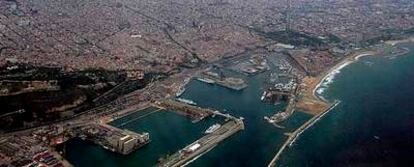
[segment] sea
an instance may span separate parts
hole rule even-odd
[[[324,84],[324,91],[318,91],[324,98],[331,101],[340,100],[340,104],[324,117],[301,135],[292,146],[286,149],[276,166],[290,167],[327,166],[405,166],[413,161],[414,151],[414,51],[403,56],[372,56],[364,57],[336,72],[334,77],[328,83]],[[182,97],[196,102],[199,106],[213,108],[237,117],[244,117],[245,129],[223,141],[210,151],[188,165],[192,167],[255,167],[267,166],[287,137],[285,133],[293,131],[312,117],[308,114],[298,111],[288,120],[281,124],[284,128],[278,128],[266,122],[263,116],[270,116],[286,107],[284,103],[278,105],[266,104],[260,101],[270,71],[253,76],[238,75],[248,81],[249,86],[240,92],[194,80],[187,85],[186,90]],[[193,123],[187,118],[170,111],[140,111],[115,121],[110,125],[139,132],[150,132],[151,143],[139,150],[125,156],[110,152],[94,144],[78,139],[73,139],[66,143],[65,158],[76,167],[96,166],[109,167],[156,166],[159,158],[175,152],[203,136],[204,130],[216,123],[222,121],[218,118],[209,118],[198,123]],[[405,47],[410,47],[414,50],[414,45],[405,43]]]

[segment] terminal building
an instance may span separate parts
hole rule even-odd
[[[115,134],[109,138],[108,139],[109,144],[111,145],[115,152],[117,152],[125,155],[130,153],[148,143],[149,141],[149,135],[148,133],[138,134],[137,133],[126,130],[125,129],[124,133],[119,134]]]

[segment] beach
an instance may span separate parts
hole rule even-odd
[[[364,51],[359,51],[351,54],[338,62],[337,64],[321,73],[321,74],[315,77],[304,77],[303,81],[299,99],[296,105],[298,110],[312,115],[316,115],[326,110],[330,105],[328,101],[323,97],[319,96],[326,88],[329,84],[333,82],[334,76],[341,72],[340,70],[364,56],[374,55],[377,53],[373,51],[362,50]],[[317,92],[319,88],[319,93]]]

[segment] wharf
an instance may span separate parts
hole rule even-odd
[[[213,148],[220,142],[231,136],[237,132],[244,129],[244,122],[240,119],[232,119],[227,122],[215,131],[202,137],[191,144],[182,149],[176,153],[162,160],[158,165],[160,167],[174,167],[185,166],[185,165],[199,157]]]
[[[156,101],[156,105],[159,105],[159,107],[164,109],[173,111],[178,113],[179,114],[189,117],[194,121],[192,122],[198,122],[209,116],[210,116],[218,112],[211,109],[206,108],[202,108],[197,106],[190,105],[185,103],[172,100],[163,100],[165,101],[157,102]]]

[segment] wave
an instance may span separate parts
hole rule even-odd
[[[330,73],[323,78],[321,83],[317,86],[316,93],[320,95],[324,93],[327,88],[328,90],[330,83],[331,85],[334,81],[337,75],[341,73],[341,70],[347,66],[348,65],[352,63],[351,61],[346,61],[348,62],[345,62],[336,68],[331,71]]]

